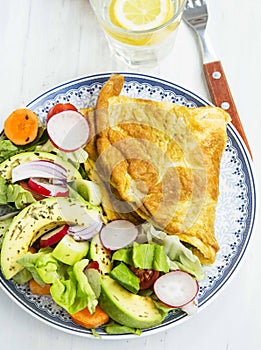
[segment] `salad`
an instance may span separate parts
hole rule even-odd
[[[92,330],[94,335],[99,334],[94,330],[101,326],[108,334],[141,333],[143,329],[154,327],[162,323],[169,311],[179,308],[191,315],[197,311],[198,282],[205,277],[200,261],[192,252],[189,246],[184,245],[177,236],[169,236],[146,222],[138,227],[128,220],[116,220],[108,222],[102,208],[102,196],[98,185],[90,180],[84,166],[88,156],[84,148],[89,137],[88,110],[80,111],[70,103],[58,103],[49,110],[46,123],[42,123],[34,112],[25,108],[14,111],[5,121],[4,132],[0,139],[0,229],[1,269],[4,277],[18,284],[28,283],[31,293],[38,295],[48,295],[60,306],[66,310],[75,323]]]

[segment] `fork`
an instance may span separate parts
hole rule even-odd
[[[230,114],[232,123],[235,127],[242,138],[249,151],[251,158],[252,156],[251,151],[234,101],[220,60],[218,60],[216,55],[208,38],[206,28],[207,30],[208,14],[207,4],[205,0],[187,0],[183,15],[183,19],[197,34],[202,46],[203,66],[206,79],[212,99],[215,105],[225,110]]]

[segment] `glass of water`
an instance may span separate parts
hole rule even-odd
[[[179,25],[182,18],[184,8],[186,0],[120,0],[90,0],[91,5],[96,16],[100,24],[103,29],[111,51],[112,55],[131,67],[152,66],[156,66],[161,59],[166,57],[171,51],[174,45]]]

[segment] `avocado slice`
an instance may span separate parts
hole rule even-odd
[[[137,294],[140,288],[139,278],[122,262],[120,262],[117,266],[113,268],[109,275],[112,278],[125,288],[131,292],[135,294]]]
[[[102,198],[100,190],[98,185],[92,181],[84,179],[77,179],[74,183],[76,189],[79,194],[87,201],[94,205],[100,205],[102,201]]]
[[[81,179],[82,177],[78,170],[70,163],[57,156],[57,155],[46,152],[25,152],[13,156],[6,160],[0,164],[0,175],[7,180],[12,180],[12,169],[21,164],[27,162],[37,160],[45,160],[53,162],[64,167],[67,171],[67,181],[69,182],[73,181],[77,179]]]
[[[108,276],[103,276],[101,284],[101,293],[99,299],[99,303],[102,309],[115,321],[126,326],[136,328],[149,328],[158,325],[163,321],[164,317],[157,308],[151,297],[147,297],[134,294],[128,291],[117,283],[117,282]]]
[[[89,248],[89,242],[87,241],[81,241],[77,242],[73,237],[67,234],[59,241],[59,242],[52,252],[52,255],[58,260],[68,265],[73,265],[78,261],[79,261],[87,255]]]
[[[90,249],[89,253],[91,260],[97,261],[99,265],[99,269],[102,275],[103,274],[108,274],[112,269],[112,264],[111,257],[112,253],[103,246],[101,242],[99,234],[97,234],[91,239]]]
[[[66,223],[71,224],[88,226],[91,222],[100,220],[99,218],[100,214],[98,210],[90,209],[83,203],[70,198],[55,197],[46,199],[33,203],[22,210],[12,221],[5,235],[2,243],[1,258],[1,268],[4,276],[7,280],[11,278],[22,269],[21,265],[17,263],[17,260],[23,256],[28,250],[31,245],[43,234],[55,227]]]

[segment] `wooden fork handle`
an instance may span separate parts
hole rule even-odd
[[[220,61],[217,61],[204,64],[204,71],[212,99],[215,105],[224,109],[229,113],[231,117],[232,123],[238,131],[244,142],[249,151],[251,157],[252,159],[252,153],[243,128],[241,121],[234,102],[227,80],[221,63]]]

